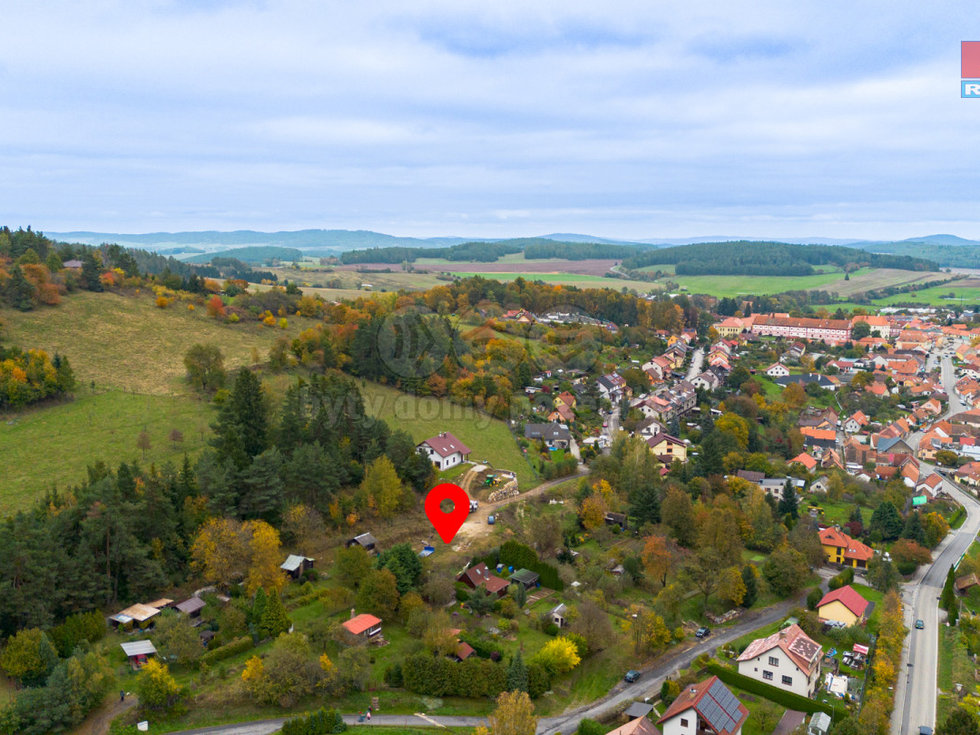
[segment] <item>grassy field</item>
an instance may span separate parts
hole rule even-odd
[[[145,466],[172,461],[179,466],[185,451],[194,456],[204,447],[214,409],[207,403],[188,396],[140,395],[114,390],[99,393],[83,390],[73,401],[41,407],[6,417],[0,427],[0,455],[4,469],[0,481],[0,515],[26,508],[54,484],[61,489],[84,478],[86,466],[100,459],[115,468],[121,462],[138,461]],[[151,445],[144,460],[142,453],[136,446],[137,438],[144,428],[149,433]],[[183,433],[183,441],[175,444],[168,437],[174,428]]]
[[[964,285],[962,281],[954,281],[948,284],[920,290],[910,293],[897,294],[883,299],[875,300],[875,304],[883,306],[912,303],[937,306],[968,306],[980,303],[980,286],[974,285]],[[969,283],[976,283],[976,279],[970,279]],[[953,298],[949,298],[952,293]]]
[[[539,482],[504,422],[490,417],[471,408],[458,405],[447,400],[430,397],[421,398],[378,384],[367,382],[360,384],[368,414],[387,420],[392,427],[406,430],[416,442],[432,437],[443,431],[450,431],[474,451],[470,458],[474,461],[488,460],[496,468],[514,470],[517,474],[519,486],[522,491],[536,486]]]
[[[312,285],[338,279],[342,282],[341,289],[362,296],[373,291],[421,290],[446,283],[432,274],[403,272],[400,264],[386,264],[382,266],[372,266],[382,271],[386,268],[390,268],[391,272],[362,272],[338,269],[330,270],[318,267],[306,268],[295,268],[284,266],[270,269],[278,275],[281,281],[286,280],[297,283],[305,292],[320,293],[326,297],[326,292],[334,292],[339,289],[316,288]],[[366,283],[371,285],[370,291],[361,289],[361,285]]]
[[[487,272],[469,271],[453,273],[463,278],[476,276],[508,282],[520,277],[530,281],[540,281],[550,284],[574,285],[583,288],[609,288],[614,290],[633,289],[640,293],[662,290],[663,286],[655,282],[623,279],[609,278],[585,274],[565,273],[509,272]]]
[[[40,348],[67,356],[80,383],[95,384],[96,389],[115,388],[146,394],[168,395],[185,393],[183,356],[187,348],[197,342],[217,345],[224,355],[226,368],[231,369],[265,360],[269,349],[279,336],[294,336],[314,322],[300,317],[289,317],[288,329],[269,328],[256,323],[224,324],[208,317],[202,307],[189,312],[185,303],[176,302],[166,309],[155,308],[152,294],[145,291],[140,296],[125,296],[109,293],[81,293],[72,295],[56,308],[43,308],[28,312],[4,310],[2,317],[7,326],[4,333],[9,342],[24,347]]]

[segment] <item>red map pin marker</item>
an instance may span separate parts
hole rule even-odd
[[[434,487],[427,495],[424,502],[424,509],[427,516],[442,540],[447,544],[451,542],[468,515],[469,511],[469,499],[465,491],[457,485],[450,483],[443,483]],[[440,505],[445,499],[453,502],[453,509],[447,513],[441,510]]]

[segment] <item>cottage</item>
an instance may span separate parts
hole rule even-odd
[[[359,546],[370,552],[377,552],[377,541],[370,532],[366,532],[346,541],[346,547]]]
[[[381,632],[382,628],[382,620],[373,615],[367,614],[361,614],[355,615],[352,609],[350,619],[342,623],[343,628],[352,635],[365,638],[365,639],[373,637]]]
[[[817,606],[818,615],[821,620],[841,623],[849,627],[863,620],[870,604],[855,590],[849,584],[836,590],[828,592],[819,602]]]
[[[812,698],[819,685],[822,647],[807,636],[796,623],[765,638],[754,640],[737,659],[739,673],[746,676],[807,698]]]
[[[149,657],[157,655],[155,647],[150,640],[141,640],[139,641],[124,642],[120,644],[130,664],[133,669],[138,669],[148,661]]]
[[[304,572],[313,568],[315,559],[303,556],[290,554],[280,567],[290,578],[295,580],[302,576]]]
[[[137,603],[108,618],[114,627],[126,629],[134,628],[143,629],[152,627],[154,623],[153,618],[160,613],[160,609],[143,604]]]
[[[472,451],[450,432],[442,432],[438,436],[425,440],[418,445],[417,449],[425,456],[441,471],[465,462]]]
[[[506,592],[509,585],[509,582],[491,573],[485,563],[481,562],[465,570],[456,579],[460,582],[473,589],[481,586],[485,588],[488,593],[497,597],[502,597]]]
[[[666,464],[671,464],[675,459],[683,463],[687,461],[687,446],[684,441],[665,433],[658,433],[647,440],[646,442],[651,452]]]
[[[686,688],[666,710],[657,723],[662,729],[663,735],[740,735],[743,725],[749,714],[748,710],[715,675],[704,681]]]
[[[200,598],[195,596],[187,599],[177,604],[176,609],[181,613],[192,619],[199,618],[202,610],[207,604]]]
[[[468,643],[464,641],[460,641],[455,649],[453,657],[456,662],[461,662],[467,659],[475,653],[475,649]]]
[[[957,593],[966,594],[968,590],[979,585],[980,585],[980,581],[975,573],[970,573],[970,574],[959,577],[955,579],[954,586]]]
[[[604,520],[607,525],[613,525],[617,526],[622,530],[626,530],[628,526],[628,518],[627,514],[614,512],[610,512],[605,513]]]

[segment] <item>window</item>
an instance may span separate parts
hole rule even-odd
[[[685,727],[684,728],[688,727],[688,720],[684,718],[683,717],[680,721],[681,727]]]
[[[769,657],[768,658],[768,662],[770,666],[773,666],[778,667],[779,663],[779,661],[777,657],[771,656]]]
[[[763,679],[769,681],[773,680],[773,672],[764,669],[763,674]]]
[[[787,676],[786,675],[782,676],[782,684],[788,686],[792,686],[793,681],[791,676]]]

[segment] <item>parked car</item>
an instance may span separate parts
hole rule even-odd
[[[700,627],[695,634],[696,638],[701,639],[708,637],[712,631],[706,627]]]
[[[635,670],[629,670],[626,674],[624,678],[625,682],[631,683],[636,682],[640,677],[640,672]]]
[[[474,512],[478,509],[479,505],[478,501],[474,500],[470,500],[469,507],[469,511],[470,513]]]
[[[924,629],[924,621],[921,619],[916,619],[915,624],[915,628],[918,629]]]
[[[495,516],[491,515],[488,517],[488,521],[487,521],[489,525],[494,525],[495,523]]]

